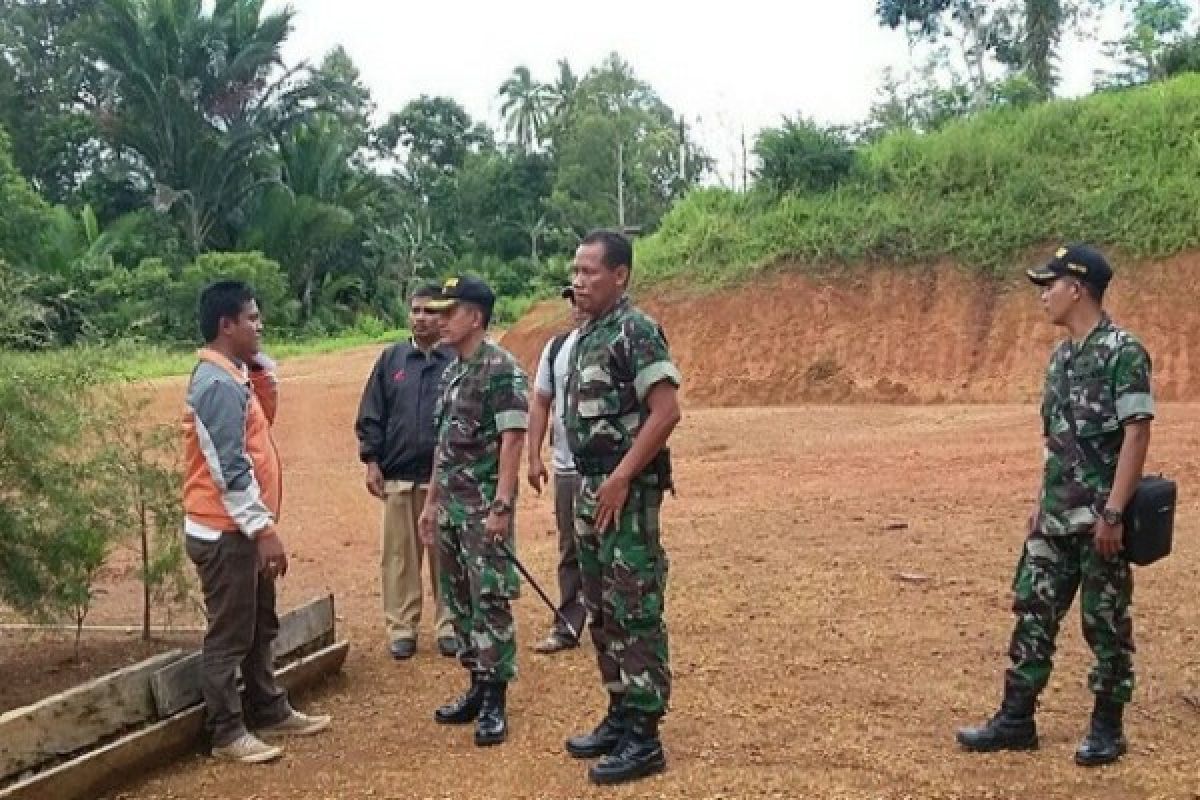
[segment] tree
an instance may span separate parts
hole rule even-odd
[[[38,192],[54,203],[70,202],[86,176],[95,171],[104,154],[90,110],[96,75],[95,67],[80,52],[80,35],[98,0],[0,0],[0,126],[9,130],[17,166]]]
[[[291,10],[263,15],[263,0],[218,0],[208,14],[202,0],[102,0],[85,36],[90,55],[101,63],[100,129],[145,184],[154,187],[154,208],[174,213],[194,254],[216,245],[231,245],[242,203],[258,188],[273,179],[266,154],[274,137],[309,111],[304,103],[312,97],[312,86],[294,83],[298,70],[281,70],[280,48],[291,27]]]
[[[523,65],[514,69],[513,75],[501,85],[498,95],[503,100],[500,111],[505,121],[506,130],[523,153],[530,153],[540,145],[542,138],[542,130],[546,122],[551,101],[551,97],[547,87],[533,80],[528,68]]]
[[[839,128],[823,128],[811,121],[803,119],[795,120],[784,117],[781,128],[768,128],[759,133],[753,150],[761,163],[755,177],[773,192],[780,194],[795,190],[814,192],[828,191],[836,186],[851,174],[855,161],[854,151],[844,131]]]
[[[631,222],[649,230],[655,226],[672,203],[710,168],[711,160],[691,141],[684,139],[676,113],[614,52],[600,65],[590,70],[579,85],[571,113],[554,132],[553,150],[558,164],[555,185],[550,204],[560,225],[580,233],[599,225],[624,227]]]
[[[1054,65],[1063,33],[1068,26],[1080,25],[1091,13],[1111,0],[877,0],[876,11],[882,25],[894,29],[903,28],[913,40],[932,42],[947,38],[956,39],[967,70],[975,108],[986,107],[993,78],[991,73],[998,64],[1024,74],[1047,98],[1051,95],[1058,78]]]
[[[1101,84],[1111,87],[1128,86],[1164,79],[1172,66],[1171,50],[1184,40],[1185,25],[1191,13],[1191,4],[1183,0],[1133,0],[1129,25],[1125,37],[1107,45],[1108,55],[1121,63],[1122,68],[1106,75]]]

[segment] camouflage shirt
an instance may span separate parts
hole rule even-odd
[[[1040,503],[1042,531],[1048,535],[1082,534],[1092,529],[1113,485],[1118,457],[1124,438],[1124,423],[1154,418],[1154,403],[1151,390],[1151,359],[1140,341],[1104,316],[1078,347],[1069,338],[1058,346],[1047,369],[1041,413],[1045,440],[1044,477]],[[1073,436],[1064,408],[1068,401],[1077,426]]]
[[[680,373],[670,358],[665,338],[659,324],[633,306],[628,297],[623,297],[610,313],[587,324],[580,332],[572,354],[572,363],[567,386],[564,420],[569,445],[582,473],[589,472],[584,463],[591,458],[612,462],[629,450],[647,414],[644,398],[653,386],[665,380],[677,387],[682,383]]]
[[[469,516],[485,514],[495,497],[498,476],[501,432],[513,430],[524,431],[528,426],[527,379],[514,357],[488,338],[469,359],[456,358],[445,370],[434,419],[438,441],[435,477],[439,490],[439,504],[443,507]]]

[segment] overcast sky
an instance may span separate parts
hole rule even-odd
[[[709,4],[655,0],[616,0],[589,4],[546,0],[491,2],[381,0],[268,0],[268,7],[292,6],[297,12],[294,31],[285,46],[285,60],[316,62],[335,45],[342,44],[356,63],[381,112],[393,112],[421,93],[447,95],[500,131],[496,90],[518,64],[528,65],[537,79],[552,80],[557,59],[566,57],[579,75],[615,50],[678,112],[684,114],[709,152],[720,160],[722,173],[729,173],[743,126],[749,142],[760,127],[777,124],[781,116],[802,113],[824,123],[855,123],[865,118],[887,66],[902,72],[912,64],[904,34],[880,28],[874,15],[875,0],[741,0]],[[1078,94],[1090,90],[1094,70],[1103,63],[1099,43],[1120,33],[1121,17],[1110,12],[1093,39],[1067,41],[1063,48],[1061,93]]]

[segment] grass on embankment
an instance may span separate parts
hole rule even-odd
[[[716,285],[741,280],[783,260],[814,267],[854,263],[923,264],[947,258],[985,274],[1005,274],[1032,248],[1066,240],[1091,242],[1132,258],[1156,258],[1200,246],[1200,74],[1140,88],[1042,104],[1025,110],[1000,109],[960,121],[934,134],[896,133],[858,151],[854,173],[832,192],[790,194],[780,199],[719,189],[697,190],[674,207],[655,234],[638,244],[636,273],[641,284],[684,278],[697,284]]]

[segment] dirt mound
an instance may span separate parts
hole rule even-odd
[[[710,406],[783,405],[801,402],[971,403],[1026,402],[1038,397],[1049,348],[1060,334],[1044,318],[1036,291],[1025,282],[999,282],[969,274],[949,264],[932,268],[856,270],[820,278],[781,273],[739,288],[701,295],[670,290],[641,296],[638,302],[664,326],[685,378],[685,396],[690,403]],[[1157,396],[1163,401],[1191,399],[1200,391],[1200,374],[1190,368],[1200,356],[1190,334],[1200,327],[1200,254],[1190,254],[1163,261],[1121,269],[1106,302],[1116,320],[1141,336],[1154,358]],[[502,342],[530,366],[546,340],[569,322],[560,301],[539,306],[507,333]]]

